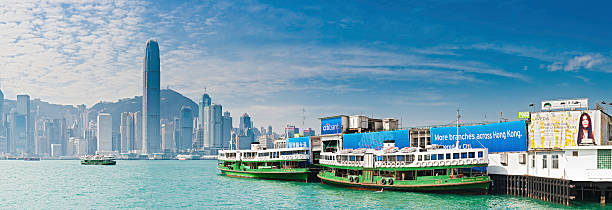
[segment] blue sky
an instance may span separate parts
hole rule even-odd
[[[480,1],[302,1],[117,1],[97,3],[85,2],[17,2],[0,5],[0,59],[2,88],[9,99],[22,92],[55,103],[92,105],[101,100],[110,101],[142,94],[142,60],[146,38],[156,38],[160,44],[162,68],[162,86],[169,86],[196,101],[206,87],[214,102],[221,104],[236,118],[245,111],[253,116],[256,127],[272,124],[276,128],[287,124],[301,125],[301,108],[306,109],[306,127],[318,128],[318,117],[340,114],[365,114],[377,117],[401,117],[404,126],[419,126],[452,122],[457,108],[461,109],[464,121],[498,120],[501,111],[505,118],[515,119],[518,111],[530,110],[527,104],[549,99],[589,97],[593,103],[603,100],[612,101],[612,17],[609,2],[509,1],[500,2]]]

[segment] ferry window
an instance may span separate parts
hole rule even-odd
[[[422,160],[422,155],[418,155],[418,161],[422,161],[423,159]]]
[[[478,153],[478,158],[482,158],[483,157],[483,153],[484,152],[480,151]]]
[[[468,155],[469,158],[475,158],[475,152],[469,152]]]
[[[573,151],[572,154],[572,156],[577,157],[578,155],[578,151]]]
[[[382,161],[382,156],[377,156],[374,158],[378,161]]]
[[[463,159],[467,158],[467,153],[465,152],[463,153],[461,153],[461,158]]]
[[[552,155],[552,168],[554,169],[558,169],[559,167],[559,160],[558,155]]]
[[[426,155],[424,155],[424,160],[426,161],[430,160],[430,155],[428,154]]]
[[[396,161],[396,156],[392,155],[394,156],[388,156],[388,161]]]
[[[432,154],[431,159],[432,160],[437,160],[437,155],[436,154]]]
[[[359,156],[358,161],[364,161],[364,157],[363,156]]]
[[[403,155],[398,155],[397,157],[397,161],[405,161],[405,156]]]
[[[532,157],[532,168],[535,168],[536,162],[536,158],[534,154]]]
[[[417,176],[432,176],[433,174],[433,170],[418,170],[417,172]]]
[[[447,175],[447,169],[435,169],[434,171],[434,175],[436,176]]]
[[[451,154],[449,153],[446,154],[446,158],[447,160],[451,159]]]
[[[459,153],[453,153],[453,159],[459,159]]]
[[[349,156],[350,160],[351,161],[355,161],[355,156]]]
[[[415,158],[414,159],[414,155],[408,155],[407,158],[408,163],[409,162],[413,162]]]
[[[542,168],[547,168],[547,155],[543,155],[542,158]]]
[[[444,154],[438,154],[438,160],[444,160]]]

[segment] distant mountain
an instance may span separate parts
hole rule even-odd
[[[113,120],[112,125],[113,129],[113,133],[119,133],[121,113],[124,112],[137,112],[142,110],[142,96],[136,96],[133,98],[127,98],[121,99],[116,102],[99,102],[89,109],[90,111],[88,118],[91,120],[96,120],[99,112],[111,113]],[[198,117],[198,106],[194,101],[171,89],[162,89],[160,103],[161,107],[160,114],[162,121],[167,120],[172,120],[176,117],[179,117],[182,106],[187,106],[191,107],[194,117]]]

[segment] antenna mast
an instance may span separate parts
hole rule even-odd
[[[458,149],[459,149],[459,122],[460,118],[459,109],[457,109],[457,115],[456,130],[456,143],[455,148]]]
[[[305,129],[305,110],[306,109],[302,108],[302,131],[306,130]]]

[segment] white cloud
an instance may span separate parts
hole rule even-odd
[[[588,54],[576,56],[570,59],[565,62],[556,62],[546,67],[550,71],[557,71],[561,70],[566,71],[577,71],[581,69],[585,69],[590,70],[596,66],[605,63],[608,59],[598,53],[593,54]]]

